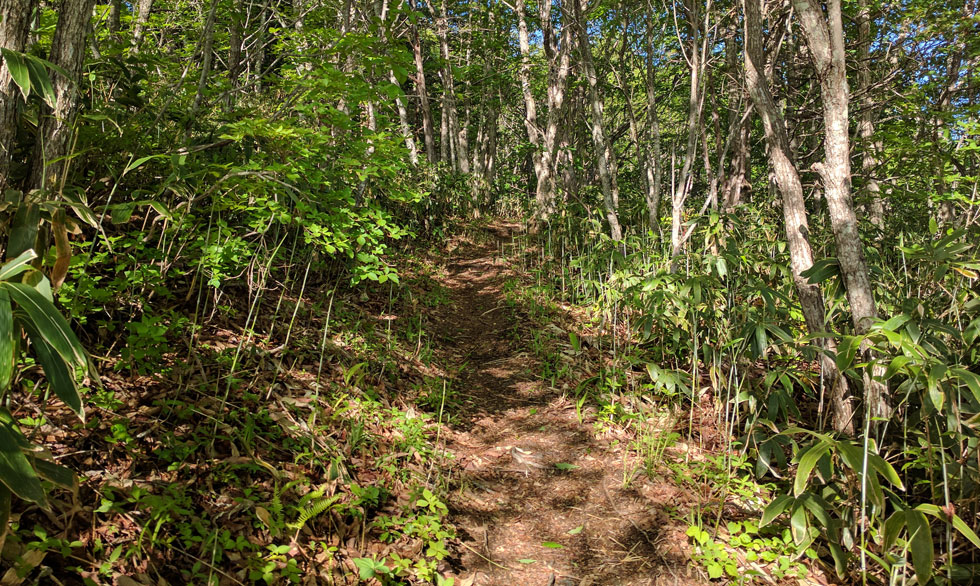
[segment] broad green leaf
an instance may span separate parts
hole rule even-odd
[[[45,459],[39,458],[32,458],[32,462],[37,473],[40,477],[44,478],[65,489],[74,490],[77,486],[76,477],[73,471],[66,467]]]
[[[0,288],[0,394],[7,389],[12,379],[16,366],[16,357],[15,353],[18,335],[15,329],[11,304],[8,292]]]
[[[20,90],[25,100],[29,97],[31,89],[30,77],[30,73],[24,56],[20,53],[5,48],[0,49],[8,70],[14,82]]]
[[[36,58],[26,58],[26,64],[30,72],[33,89],[38,93],[48,106],[54,109],[57,104],[57,97],[49,76],[46,65],[51,64]],[[72,76],[65,76],[69,78]]]
[[[980,376],[962,368],[951,368],[950,371],[968,387],[976,400],[976,401],[980,402]]]
[[[8,488],[2,484],[0,484],[0,549],[2,549],[4,542],[10,516],[11,509],[12,495]]]
[[[883,330],[894,331],[898,331],[899,328],[912,318],[905,314],[900,314],[891,318],[882,324],[881,327]]]
[[[81,397],[75,382],[72,370],[62,357],[56,352],[38,332],[32,324],[24,323],[25,331],[27,331],[45,375],[54,394],[76,413],[84,422],[84,413]]]
[[[790,525],[793,536],[794,542],[798,545],[802,544],[808,535],[808,524],[806,514],[806,508],[798,501],[794,506],[790,519]]]
[[[33,325],[44,340],[67,362],[78,368],[85,369],[87,364],[85,353],[80,343],[71,330],[67,322],[54,305],[35,289],[27,285],[20,283],[0,282],[0,286],[8,291],[12,300],[27,313]]]
[[[897,510],[886,520],[884,525],[883,546],[883,551],[888,551],[896,542],[899,535],[906,524],[906,510]]]
[[[899,490],[904,490],[904,485],[897,472],[891,464],[876,454],[869,454],[869,464],[880,475]]]
[[[32,248],[24,251],[15,258],[0,267],[0,281],[6,281],[19,274],[31,268],[31,262],[37,258],[37,254]]]
[[[831,446],[826,442],[820,441],[804,453],[800,459],[794,484],[794,496],[800,496],[806,489],[810,475],[820,458],[824,456],[828,451]]]
[[[161,158],[166,156],[164,155],[159,154],[155,155],[151,155],[139,158],[127,165],[125,169],[123,170],[122,175],[125,175],[129,172],[134,170],[138,168],[146,162],[155,158]]]
[[[980,551],[980,538],[966,523],[962,518],[955,514],[952,516],[952,523],[954,527],[958,531],[965,537]],[[916,509],[925,513],[933,516],[943,521],[949,520],[945,512],[936,505],[928,504],[922,504],[916,507]]]
[[[836,361],[838,368],[843,371],[847,370],[852,364],[862,341],[862,337],[858,336],[844,336],[843,340],[838,350]]]
[[[22,434],[9,421],[0,421],[0,481],[9,488],[11,492],[21,498],[38,504],[43,507],[47,506],[44,493],[36,473],[19,445],[18,436],[22,439]]]
[[[541,544],[544,547],[554,549],[560,549],[564,547],[562,544],[555,542],[550,541],[546,541]]]
[[[795,500],[792,496],[785,494],[781,494],[774,499],[770,504],[766,506],[761,519],[760,526],[765,526],[772,522],[777,517],[786,510],[786,508]]]
[[[923,512],[913,509],[906,511],[906,521],[909,534],[909,548],[911,552],[913,565],[916,575],[917,583],[922,584],[927,584],[932,576],[934,557],[934,546],[930,526]]]
[[[22,253],[35,247],[40,219],[41,208],[37,204],[20,201],[11,222],[7,250],[8,257],[19,257]]]

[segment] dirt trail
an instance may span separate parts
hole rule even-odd
[[[579,422],[574,397],[567,397],[539,378],[541,364],[530,349],[531,327],[521,308],[506,305],[503,283],[518,276],[499,255],[499,239],[509,239],[509,225],[490,228],[495,237],[485,244],[465,242],[451,254],[444,283],[452,301],[433,316],[436,330],[445,344],[445,362],[465,365],[454,386],[460,404],[446,434],[447,448],[455,455],[457,470],[449,509],[461,543],[457,583],[480,585],[553,585],[680,584],[695,583],[677,546],[677,526],[663,510],[681,497],[675,488],[638,479],[624,490],[623,450],[615,442],[597,436],[590,420]]]

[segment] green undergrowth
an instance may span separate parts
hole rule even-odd
[[[38,394],[15,412],[26,435],[43,438],[60,463],[80,473],[76,492],[52,491],[50,514],[34,506],[15,506],[3,551],[4,564],[22,580],[44,582],[46,576],[73,577],[87,584],[107,584],[124,575],[152,584],[298,583],[304,579],[326,584],[352,584],[374,579],[386,584],[453,583],[443,578],[454,534],[447,520],[445,471],[451,460],[439,439],[439,427],[451,415],[454,373],[438,362],[426,312],[448,302],[447,293],[434,278],[435,267],[426,261],[391,256],[388,261],[399,266],[402,282],[368,286],[294,285],[257,291],[225,290],[206,317],[178,309],[150,313],[128,326],[123,347],[110,343],[102,350],[103,387],[89,397],[93,404],[84,423],[72,423],[67,410],[42,410]]]
[[[980,300],[974,281],[977,251],[963,231],[902,236],[895,252],[868,250],[882,284],[877,292],[883,316],[865,336],[835,335],[850,328],[837,261],[822,260],[805,276],[822,287],[828,300],[828,329],[839,347],[831,356],[859,394],[867,375],[889,388],[896,404],[893,419],[872,421],[858,404],[863,429],[853,437],[828,431],[827,385],[818,361],[819,351],[805,330],[777,225],[765,217],[722,217],[714,213],[696,230],[691,250],[676,259],[655,233],[636,235],[616,244],[594,227],[575,222],[513,241],[509,253],[533,275],[529,283],[508,289],[514,305],[523,305],[536,326],[533,349],[542,361],[543,375],[576,399],[580,418],[591,421],[599,434],[615,429],[628,439],[624,487],[645,476],[652,480],[667,478],[683,491],[682,503],[668,512],[687,531],[690,559],[708,579],[724,582],[765,583],[834,579],[850,582],[945,584],[968,583],[976,577],[980,540],[973,529],[977,515],[977,414],[980,410],[980,376],[976,371],[980,325]],[[857,350],[862,343],[874,347],[876,362],[863,361]]]

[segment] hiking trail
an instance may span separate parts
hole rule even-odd
[[[540,375],[542,364],[531,349],[532,324],[521,305],[508,304],[503,286],[509,281],[521,282],[521,276],[501,254],[501,243],[508,242],[516,226],[499,224],[488,227],[492,237],[486,242],[461,241],[446,262],[441,284],[448,289],[450,303],[435,310],[432,316],[437,337],[445,343],[439,351],[445,364],[463,365],[458,379],[453,384],[459,404],[442,435],[455,460],[449,508],[461,547],[457,583],[480,585],[557,585],[566,586],[701,583],[691,574],[679,544],[685,530],[664,511],[686,498],[676,486],[635,476],[624,463],[626,448],[615,433],[597,433],[594,413],[584,410],[581,422],[572,391],[552,388]]]

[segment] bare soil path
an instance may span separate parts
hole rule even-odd
[[[532,324],[521,306],[507,303],[504,288],[507,281],[520,283],[521,277],[500,255],[500,244],[516,226],[492,225],[487,242],[463,241],[447,261],[443,283],[452,301],[433,316],[445,363],[465,365],[454,386],[458,404],[444,436],[456,462],[449,510],[460,541],[456,584],[517,586],[671,584],[699,583],[683,555],[683,528],[664,511],[685,498],[674,486],[640,478],[624,484],[624,449],[615,437],[596,432],[594,417],[579,418],[574,399],[540,379],[541,363],[531,350]]]

